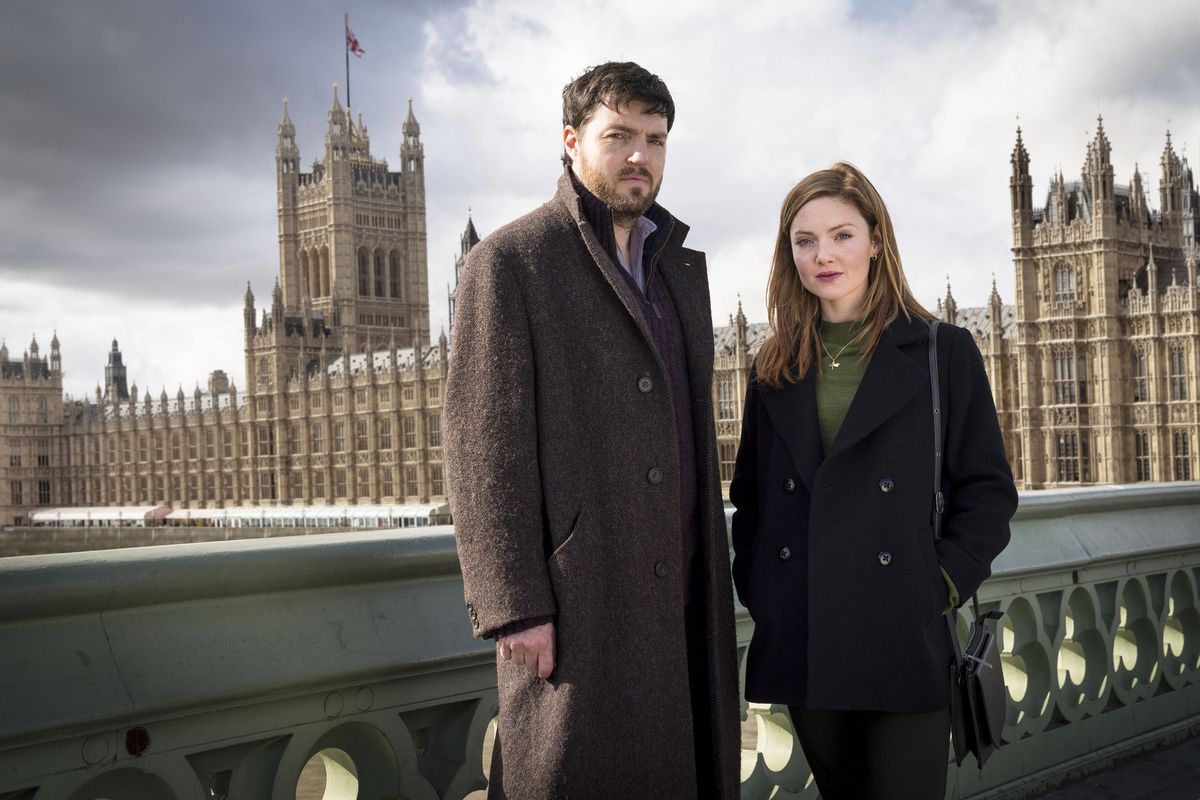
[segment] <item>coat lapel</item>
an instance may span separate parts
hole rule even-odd
[[[697,398],[711,395],[713,363],[712,358],[712,339],[713,335],[706,270],[703,263],[703,254],[696,254],[697,264],[690,261],[674,263],[664,257],[658,265],[658,280],[662,280],[675,308],[682,331],[692,392]]]
[[[813,478],[822,460],[822,450],[816,401],[816,378],[814,370],[810,370],[799,382],[788,383],[777,389],[762,383],[759,388],[759,394],[767,411],[773,428],[784,441],[800,478],[811,493]]]
[[[880,339],[826,459],[831,459],[861,440],[906,406],[920,389],[928,386],[928,371],[899,350],[898,346],[927,337],[923,322],[918,320],[910,321],[901,317],[886,330]]]
[[[580,233],[584,244],[596,266],[635,322],[639,330],[650,346],[654,348],[654,340],[649,324],[642,309],[642,304],[634,294],[635,290],[621,273],[624,269],[612,260],[599,240],[594,228],[587,220],[583,210],[581,200],[574,187],[567,171],[569,166],[559,178],[556,200],[563,206]]]

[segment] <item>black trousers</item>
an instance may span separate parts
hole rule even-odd
[[[945,797],[948,761],[949,709],[924,713],[810,710],[789,708],[797,735],[812,772],[822,800],[941,800]]]

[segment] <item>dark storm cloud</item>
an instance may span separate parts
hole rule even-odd
[[[344,84],[341,7],[313,2],[195,3],[124,0],[117,2],[36,2],[4,4],[0,17],[0,275],[152,298],[186,296],[223,303],[249,277],[257,284],[271,280],[277,268],[273,153],[282,97],[288,94],[304,162],[311,162],[320,146],[333,80]],[[368,54],[352,64],[355,106],[362,98],[397,141],[373,141],[375,152],[395,152],[406,98],[414,92],[424,43],[422,21],[430,15],[434,3],[390,2],[349,2],[350,22]]]

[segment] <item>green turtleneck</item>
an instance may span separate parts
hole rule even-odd
[[[819,427],[824,452],[829,452],[863,377],[869,360],[860,359],[861,343],[848,344],[861,329],[855,322],[830,323],[822,321],[819,326],[821,339],[819,350],[822,370],[817,374],[816,393]],[[957,588],[944,567],[941,572],[947,587],[948,605],[946,610],[959,604],[960,596]]]
[[[861,343],[849,344],[860,329],[854,322],[829,323],[822,321],[820,325],[820,342],[818,350],[821,366],[816,385],[816,395],[820,432],[824,452],[828,452],[839,430],[865,372],[867,361],[860,359]]]

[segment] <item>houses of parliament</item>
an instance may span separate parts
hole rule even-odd
[[[403,128],[398,172],[371,156],[366,126],[340,105],[335,88],[321,157],[304,173],[285,102],[276,151],[280,276],[261,314],[249,285],[244,296],[244,383],[240,391],[222,370],[188,393],[150,395],[129,382],[117,340],[93,398],[63,398],[62,347],[56,336],[44,356],[35,338],[19,357],[0,344],[0,524],[20,524],[31,510],[44,507],[169,505],[180,508],[313,504],[437,503],[445,500],[440,416],[450,341],[430,339],[423,146],[411,103]],[[1196,446],[1200,435],[1200,314],[1197,290],[1197,235],[1200,231],[1200,201],[1187,160],[1176,154],[1168,133],[1161,161],[1158,209],[1151,209],[1136,167],[1128,184],[1117,184],[1102,121],[1086,151],[1080,180],[1053,175],[1043,206],[1034,207],[1029,154],[1018,129],[1010,181],[1016,302],[1004,304],[995,286],[986,307],[959,309],[950,289],[937,305],[941,318],[970,329],[984,355],[1015,479],[1023,489],[1198,478]],[[714,404],[722,480],[732,475],[750,366],[768,326],[748,323],[740,307],[727,325],[715,328]],[[479,234],[468,220],[455,267],[456,277]],[[453,327],[454,291],[448,297]]]

